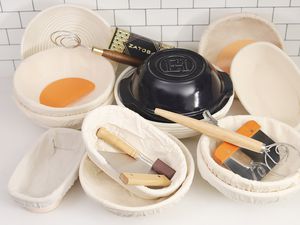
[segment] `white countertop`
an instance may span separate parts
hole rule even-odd
[[[12,77],[1,77],[0,80],[0,134],[1,146],[0,169],[1,173],[0,180],[0,216],[1,224],[6,225],[25,224],[32,225],[36,224],[51,225],[60,224],[85,225],[100,224],[104,225],[115,224],[129,225],[152,224],[171,224],[175,225],[192,224],[203,224],[207,225],[212,224],[232,225],[237,224],[249,225],[266,223],[274,225],[279,224],[300,224],[300,220],[297,214],[298,208],[300,204],[300,193],[296,194],[289,199],[276,203],[265,205],[255,205],[233,201],[225,197],[200,177],[198,170],[196,165],[195,177],[191,188],[187,195],[176,205],[164,210],[162,213],[145,217],[136,217],[127,218],[116,216],[108,211],[96,202],[86,196],[78,180],[67,194],[58,208],[50,213],[42,214],[36,214],[19,207],[8,194],[7,187],[8,181],[16,166],[24,155],[31,147],[37,139],[45,130],[35,125],[20,112],[15,105],[12,98]],[[187,139],[183,141],[196,159],[195,147],[199,137]],[[230,114],[245,113],[245,112],[236,99]]]

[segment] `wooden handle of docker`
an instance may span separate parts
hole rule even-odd
[[[185,126],[195,130],[204,134],[211,137],[216,138],[223,141],[228,142],[237,146],[251,150],[255,152],[259,152],[259,154],[263,150],[265,145],[261,142],[245,136],[230,130],[225,129],[214,125],[207,122],[195,119],[175,113],[166,110],[155,108],[155,114]]]
[[[99,128],[96,134],[99,139],[101,139],[114,147],[122,151],[135,159],[138,157],[138,151],[124,141],[109,131],[105,128]]]
[[[93,53],[100,55],[104,57],[112,60],[116,62],[121,63],[132,66],[137,67],[143,63],[143,61],[137,58],[133,57],[120,53],[116,51],[111,50],[99,49],[95,47],[93,47],[92,50]]]
[[[129,185],[138,185],[156,187],[165,187],[169,186],[171,182],[165,175],[153,174],[132,173],[129,173],[125,172],[120,174],[120,178],[123,183]]]

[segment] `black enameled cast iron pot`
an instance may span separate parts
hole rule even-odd
[[[229,99],[233,94],[233,87],[232,82],[228,74],[217,70],[200,55],[195,52],[184,49],[174,48],[159,51],[153,54],[145,60],[144,64],[139,67],[130,75],[120,81],[118,92],[121,101],[125,106],[141,115],[143,117],[149,120],[159,122],[171,122],[154,114],[154,108],[161,108],[198,119],[203,119],[203,111],[208,110],[212,115],[220,110],[225,106]]]

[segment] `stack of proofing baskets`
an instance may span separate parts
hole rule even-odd
[[[113,30],[107,22],[96,13],[88,9],[73,5],[57,5],[41,12],[30,22],[25,31],[21,45],[21,57],[23,60],[14,77],[14,87],[15,99],[18,107],[34,122],[44,127],[65,127],[79,129],[86,114],[90,111],[102,105],[110,105],[113,101],[113,90],[115,79],[115,71],[117,68],[117,63],[108,63],[108,61],[91,53],[87,48],[79,47],[72,49],[62,49],[58,48],[51,42],[50,37],[53,32],[61,30],[71,30],[81,36],[81,46],[96,46],[100,48],[108,48]],[[63,77],[71,77],[77,76],[94,81],[96,88],[91,96],[75,105],[63,108],[55,108],[46,106],[39,103],[39,94],[46,84]],[[100,76],[104,74],[107,76]]]
[[[22,42],[21,52],[23,60],[17,69],[14,78],[14,96],[18,107],[34,122],[44,127],[51,127],[48,131],[43,134],[31,150],[23,158],[15,170],[10,180],[8,187],[10,193],[17,202],[29,210],[35,212],[47,212],[56,208],[78,177],[86,194],[109,210],[116,214],[124,216],[139,216],[157,213],[168,206],[173,205],[183,198],[192,185],[195,169],[194,161],[189,151],[178,139],[159,130],[139,115],[123,107],[111,105],[114,99],[113,94],[117,64],[92,53],[87,47],[108,48],[114,31],[101,17],[92,11],[78,6],[70,5],[59,5],[47,9],[38,14],[30,23],[26,29]],[[149,129],[152,133],[152,140],[163,139],[177,148],[165,148],[161,145],[161,151],[167,151],[160,156],[164,158],[168,153],[169,163],[175,168],[182,164],[183,168],[177,168],[177,173],[169,188],[153,189],[143,186],[128,186],[121,184],[118,175],[119,171],[113,169],[111,165],[101,156],[99,149],[95,148],[100,140],[94,134],[100,126],[108,126],[128,113],[126,122],[148,129],[134,129],[133,133],[139,137],[145,133],[148,138],[136,139],[143,142],[149,141]],[[91,94],[70,107],[56,108],[46,106],[39,103],[39,94],[46,85],[58,79],[76,76],[93,81],[96,87]],[[62,30],[70,30],[79,35],[82,40],[80,46],[68,49],[55,46],[50,39],[51,33]],[[133,190],[145,190],[150,193],[157,194],[146,198],[133,194]],[[175,149],[181,158],[176,157],[180,162],[172,161],[172,153]],[[82,132],[70,128],[81,129],[84,120],[85,124]],[[67,169],[61,174],[62,166]],[[100,116],[101,112],[110,112]],[[116,123],[116,127],[124,125]],[[111,118],[110,122],[104,118]],[[125,129],[130,134],[130,129]],[[180,180],[176,178],[180,175]]]
[[[235,56],[231,65],[230,75],[233,81],[237,96],[245,100],[240,103],[245,104],[247,100],[252,102],[252,108],[244,106],[249,113],[255,111],[254,106],[259,107],[253,100],[262,101],[261,95],[259,98],[256,92],[249,96],[249,91],[245,94],[236,90],[243,87],[240,81],[244,79],[243,75],[246,75],[240,70],[237,74],[237,68],[247,65],[252,68],[262,68],[264,62],[269,68],[270,77],[274,78],[274,81],[267,80],[272,84],[269,88],[265,88],[265,93],[271,90],[276,78],[270,67],[274,66],[268,60],[257,62],[256,58],[264,58],[257,56],[244,54],[252,49],[261,48],[263,52],[265,48],[273,50],[268,57],[271,58],[276,53],[289,63],[288,66],[284,61],[276,60],[276,66],[281,63],[292,68],[297,68],[297,67],[282,49],[284,48],[282,39],[273,24],[264,19],[252,14],[243,13],[229,16],[216,21],[209,26],[202,36],[199,46],[198,52],[206,58],[212,63],[217,63],[217,57],[220,51],[226,46],[240,40],[253,40],[257,42],[242,48]],[[300,187],[300,170],[278,180],[272,180],[265,177],[264,181],[256,181],[246,179],[219,165],[213,158],[213,152],[220,142],[203,134],[198,142],[197,151],[197,163],[201,176],[219,191],[231,199],[252,203],[257,203],[261,204],[276,202],[298,191]],[[260,113],[254,113],[255,116],[250,115],[240,116],[229,116],[218,121],[218,125],[232,130],[236,130],[249,120],[254,120],[261,125],[261,130],[274,140],[292,145],[299,151],[300,147],[299,142],[299,133],[294,127],[287,125],[287,120],[276,118],[272,115],[262,113],[263,108],[260,104]],[[287,117],[290,110],[285,109],[280,106],[278,102],[282,102],[270,95],[268,99],[264,98],[269,104],[266,108],[270,107],[270,104],[277,105],[277,110]],[[257,83],[266,78],[262,78],[267,74],[252,74],[252,82]],[[300,74],[299,68],[297,72],[290,75],[299,80]],[[278,72],[280,77],[286,75]],[[250,90],[252,84],[247,83]],[[246,66],[243,70],[250,70]],[[289,83],[288,78],[284,82]]]
[[[113,32],[112,28],[98,15],[92,11],[78,6],[68,5],[59,5],[48,9],[38,14],[30,23],[26,29],[22,42],[21,53],[23,61],[17,70],[14,79],[14,86],[15,100],[19,108],[34,122],[45,127],[60,127],[80,129],[85,116],[90,117],[87,121],[82,132],[84,137],[88,137],[80,150],[81,158],[84,151],[91,152],[97,141],[94,133],[101,120],[95,113],[100,113],[108,109],[127,114],[154,130],[159,134],[158,128],[168,133],[168,139],[176,143],[181,150],[186,160],[186,176],[181,186],[173,194],[156,199],[141,199],[112,179],[97,164],[97,160],[103,160],[96,157],[92,159],[88,153],[84,155],[79,166],[74,169],[72,179],[67,185],[59,187],[64,190],[59,193],[59,201],[70,187],[79,169],[80,181],[87,195],[118,215],[137,216],[155,213],[181,199],[188,191],[192,183],[194,172],[194,161],[189,151],[176,137],[181,138],[195,136],[197,132],[178,124],[168,124],[149,121],[126,109],[120,100],[117,91],[120,80],[128,75],[133,68],[129,67],[122,72],[115,85],[115,72],[117,64],[111,62],[101,57],[92,54],[85,46],[90,47],[94,46],[105,49],[109,46]],[[197,162],[201,176],[222,193],[231,199],[255,203],[265,203],[274,202],[298,190],[300,186],[300,172],[276,181],[254,181],[245,179],[217,164],[212,157],[212,152],[219,142],[202,134],[197,147]],[[224,45],[231,43],[233,37],[237,39],[251,38],[257,41],[267,41],[283,49],[283,42],[272,24],[254,15],[238,14],[218,21],[209,26],[200,43],[199,53],[213,63],[216,57],[215,51],[219,51],[223,47],[218,44],[221,36]],[[47,84],[62,77],[78,75],[75,71],[79,71],[83,77],[93,81],[96,85],[95,94],[73,106],[62,108],[52,108],[39,104],[39,94],[42,88]],[[300,150],[300,134],[291,127],[279,121],[264,117],[248,116],[233,116],[223,118],[229,110],[233,101],[233,95],[225,108],[214,115],[219,121],[219,126],[235,130],[248,120],[255,120],[262,126],[262,130],[274,138],[291,144]],[[57,48],[50,40],[51,33],[59,30],[71,30],[82,38],[82,46],[72,49]],[[60,140],[60,135],[56,135],[60,128],[49,132],[49,136],[54,136]],[[228,26],[239,33],[234,35],[226,29],[221,29]],[[117,106],[104,106],[112,104],[115,96]],[[99,154],[98,150],[94,150],[94,155]],[[43,142],[42,147],[47,145],[50,143]],[[219,41],[210,37],[219,37]],[[29,160],[25,159],[24,166]],[[233,23],[236,27],[232,28]]]

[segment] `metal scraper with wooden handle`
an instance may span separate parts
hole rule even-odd
[[[262,152],[266,149],[266,145],[263,143],[254,139],[245,136],[230,130],[223,128],[217,126],[204,121],[195,119],[162,109],[156,108],[154,112],[155,114],[174,122],[178,123],[195,130],[208,136],[233,144],[242,148],[245,148],[258,153]]]
[[[172,178],[176,172],[174,169],[160,159],[155,159],[157,160],[153,161],[150,159],[140,151],[139,151],[125,141],[115,135],[105,128],[104,127],[100,128],[99,128],[96,134],[98,138],[99,138],[116,148],[122,151],[130,156],[135,159],[140,159],[144,162],[151,166],[151,169],[156,172],[156,173],[165,175],[168,179],[172,179]]]

